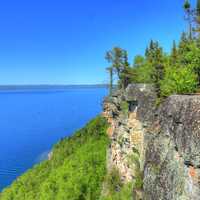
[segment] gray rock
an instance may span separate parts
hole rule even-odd
[[[183,157],[186,164],[191,165],[195,167],[200,167],[200,96],[175,95],[168,98],[161,107],[159,112],[160,120],[161,127],[164,132],[170,134],[171,137],[173,137],[173,140],[180,155]]]
[[[156,107],[156,103],[157,97],[154,87],[152,85],[144,84],[132,84],[128,86],[124,95],[127,102],[128,101],[133,107],[137,108],[137,118],[143,122],[147,122],[151,123],[154,119]]]
[[[200,96],[196,95],[173,95],[166,99],[159,107],[156,105],[157,99],[156,92],[152,85],[138,84],[132,84],[127,87],[125,92],[120,91],[116,92],[113,96],[107,99],[106,110],[111,112],[116,125],[111,143],[112,152],[116,152],[117,157],[118,165],[122,169],[128,165],[124,161],[125,155],[131,155],[133,152],[131,144],[135,141],[134,134],[139,134],[135,124],[141,124],[141,128],[139,131],[144,137],[142,146],[144,155],[140,155],[140,163],[142,163],[143,177],[143,200],[200,200]],[[128,102],[129,106],[128,116],[125,116],[120,108],[121,102],[125,100]],[[129,117],[131,113],[134,114],[134,120]],[[130,138],[131,133],[133,137],[133,142]],[[127,174],[132,175],[130,171],[127,171]]]
[[[144,178],[144,195],[146,200],[199,200],[200,198],[199,172],[200,162],[200,96],[174,95],[165,100],[163,104],[162,103],[157,111],[157,116],[151,126],[147,128],[151,130],[145,134],[149,135],[145,141],[147,145],[145,157]]]

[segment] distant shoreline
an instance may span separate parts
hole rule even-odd
[[[94,85],[0,85],[0,91],[11,90],[31,90],[29,89],[33,90],[38,89],[36,90],[40,89],[42,90],[45,89],[50,89],[48,90],[55,89],[72,89],[89,88],[108,88],[108,85],[106,84],[98,84]]]

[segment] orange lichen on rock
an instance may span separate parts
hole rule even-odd
[[[113,120],[112,118],[108,117],[107,120],[109,124],[112,124]]]
[[[189,175],[194,178],[195,176],[196,178],[196,172],[195,168],[191,166],[190,168],[189,166]]]
[[[109,137],[112,137],[114,130],[112,126],[111,126],[107,129],[107,133]]]
[[[197,169],[195,169],[195,168],[191,166],[190,168],[189,166],[189,175],[192,179],[195,184],[200,184],[200,177],[198,171],[197,173]]]

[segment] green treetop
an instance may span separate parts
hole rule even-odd
[[[174,42],[173,40],[173,46],[171,51],[170,60],[171,65],[175,66],[177,64],[178,58],[178,50],[176,44],[175,40]]]
[[[106,53],[106,59],[111,65],[109,69],[112,68],[112,73],[116,73],[119,80],[119,84],[120,88],[125,88],[127,85],[129,81],[129,75],[128,75],[130,72],[129,68],[130,68],[128,61],[128,55],[127,51],[119,47],[114,47],[114,48]]]

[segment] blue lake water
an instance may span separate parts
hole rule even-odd
[[[39,162],[45,158],[52,147],[60,138],[71,135],[76,130],[84,126],[86,122],[87,122],[101,112],[102,102],[103,98],[107,93],[107,89],[103,88],[79,88],[71,89],[61,90],[46,90],[6,91],[0,92],[0,190],[12,183],[13,180],[35,164]]]

